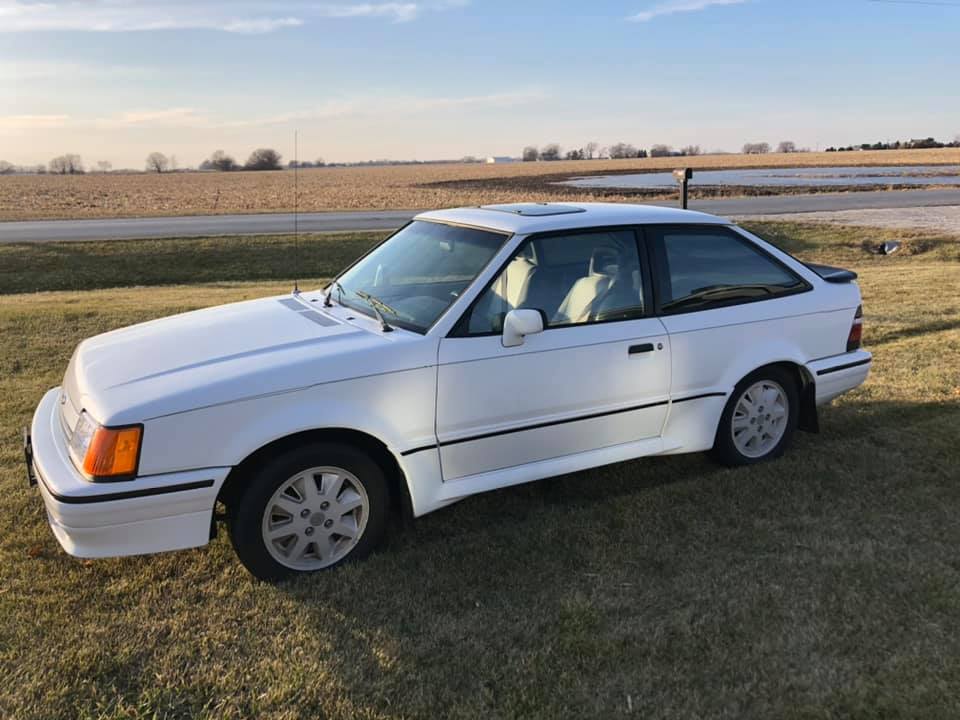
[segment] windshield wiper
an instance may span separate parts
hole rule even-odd
[[[394,328],[388,324],[384,316],[381,311],[381,309],[395,316],[399,313],[389,305],[378,298],[361,290],[355,290],[354,293],[368,304],[375,314],[380,323],[383,332],[391,332]]]
[[[754,297],[762,294],[771,295],[780,290],[787,289],[782,286],[759,284],[746,284],[742,285],[711,286],[701,289],[685,297],[662,304],[662,309],[667,310],[691,304],[695,304],[712,300],[742,297]]]
[[[338,293],[338,302],[342,305],[343,288],[341,284],[335,279],[328,287],[323,306],[327,308],[332,307],[331,295],[332,289],[336,289]]]

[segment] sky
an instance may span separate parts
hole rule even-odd
[[[466,156],[519,155],[525,145],[557,142],[567,150],[589,143],[698,145],[704,150],[737,150],[746,142],[790,140],[809,148],[925,136],[948,140],[960,135],[960,51],[960,0],[417,0],[395,2],[341,0],[0,0],[0,161],[35,165],[67,152],[79,153],[88,167],[105,160],[115,167],[141,168],[152,150],[175,156],[179,167],[195,166],[219,148],[243,161],[257,147],[274,147],[291,160],[296,129],[301,160],[448,159]]]

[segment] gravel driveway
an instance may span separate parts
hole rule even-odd
[[[739,216],[738,220],[747,220],[830,223],[831,224],[932,231],[960,235],[960,206],[928,207],[856,210]]]

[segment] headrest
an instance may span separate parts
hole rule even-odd
[[[589,275],[597,275],[612,276],[617,274],[619,263],[618,253],[613,248],[594,248],[590,261]]]

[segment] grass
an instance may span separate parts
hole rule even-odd
[[[385,549],[366,562],[278,587],[255,583],[238,564],[223,533],[208,548],[150,557],[80,562],[62,553],[46,526],[39,497],[24,484],[18,428],[26,422],[44,389],[58,383],[75,343],[95,332],[189,308],[290,290],[287,282],[197,284],[0,296],[0,457],[0,673],[0,718],[466,718],[485,717],[954,718],[960,714],[960,542],[957,428],[960,422],[960,289],[956,245],[943,238],[910,238],[923,251],[878,258],[859,248],[878,237],[870,230],[768,224],[761,229],[809,260],[842,262],[860,272],[866,316],[866,345],[876,356],[868,384],[823,410],[821,435],[799,434],[789,455],[774,463],[736,471],[719,468],[702,455],[639,460],[475,497],[391,532]],[[182,278],[182,267],[173,261],[154,267],[154,279]],[[33,286],[43,286],[42,272],[24,270]]]
[[[510,201],[585,200],[597,199],[616,200],[636,198],[635,193],[559,187],[549,182],[584,175],[651,171],[687,166],[697,169],[720,169],[762,167],[859,166],[960,164],[960,148],[926,150],[880,151],[751,155],[705,155],[697,157],[519,163],[501,165],[455,164],[310,169],[300,172],[300,211],[434,208]],[[293,183],[289,172],[123,174],[71,176],[0,176],[0,220],[158,216],[231,213],[288,212],[294,208]]]
[[[246,236],[187,239],[137,240],[77,243],[73,242],[0,245],[0,294],[58,290],[85,290],[110,287],[170,285],[180,283],[199,283],[285,279],[292,281],[297,273],[305,270],[311,277],[331,277],[383,237],[386,233],[341,233],[332,234],[302,235],[296,245],[292,236]]]

